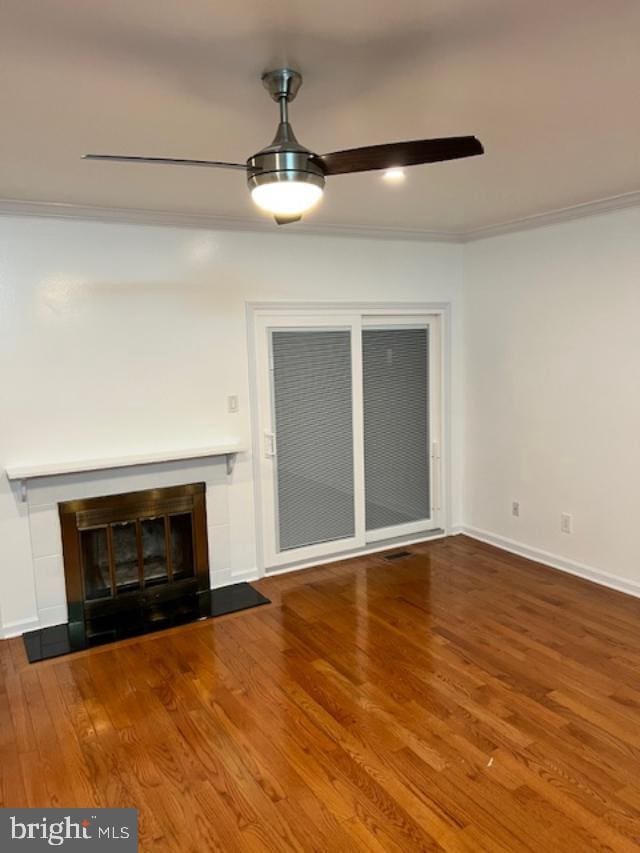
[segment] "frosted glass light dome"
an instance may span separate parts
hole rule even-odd
[[[252,198],[256,205],[262,209],[277,216],[293,216],[303,214],[317,204],[323,194],[323,188],[307,181],[297,181],[293,180],[283,181],[277,180],[269,183],[264,183],[254,187],[251,191]]]

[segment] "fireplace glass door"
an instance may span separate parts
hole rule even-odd
[[[80,618],[94,622],[104,615],[150,607],[179,596],[209,589],[209,577],[204,484],[188,485],[65,503],[60,505],[67,592],[71,622]]]
[[[191,514],[182,513],[175,515],[167,515],[116,522],[104,526],[80,530],[83,580],[86,600],[100,599],[166,583],[174,579],[183,580],[194,576],[193,525]]]
[[[87,600],[94,600],[112,596],[112,588],[110,572],[110,565],[107,541],[107,527],[80,531],[82,561],[84,576],[85,592]]]

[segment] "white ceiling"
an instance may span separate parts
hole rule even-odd
[[[410,169],[404,185],[388,186],[376,173],[330,178],[323,203],[308,219],[318,224],[461,232],[640,189],[640,2],[633,0],[328,0],[323,3],[275,0],[3,0],[0,39],[0,198],[140,209],[258,219],[240,173],[189,168],[100,164],[80,160],[89,151],[243,161],[272,138],[278,110],[258,81],[262,70],[288,62],[303,71],[304,85],[291,111],[298,139],[317,152],[412,138],[475,134],[485,143],[485,157]]]

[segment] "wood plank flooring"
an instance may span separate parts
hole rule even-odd
[[[412,547],[410,557],[387,563],[380,554],[265,580],[256,585],[273,600],[272,605],[35,665],[27,664],[20,639],[0,642],[0,806],[134,806],[140,809],[142,851],[439,851],[624,851],[640,849],[640,601],[593,585],[460,536]]]

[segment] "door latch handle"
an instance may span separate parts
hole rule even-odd
[[[441,509],[441,504],[442,484],[441,480],[442,474],[441,460],[440,443],[437,441],[432,441],[432,454],[433,474],[432,478],[433,486],[432,507],[434,511]]]
[[[265,448],[265,455],[268,459],[276,456],[276,452],[275,437],[274,433],[270,432],[264,432]]]

